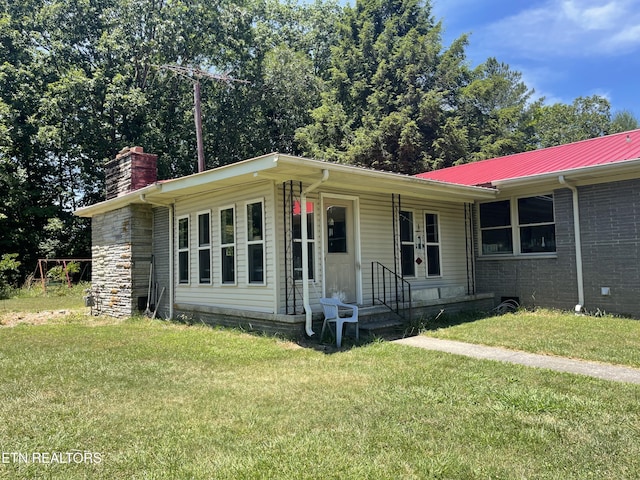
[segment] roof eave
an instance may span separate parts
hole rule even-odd
[[[161,189],[161,184],[155,183],[150,185],[111,199],[107,200],[88,206],[79,208],[72,213],[76,216],[90,218],[97,215],[122,208],[135,203],[144,203],[146,202],[142,199],[147,195],[157,192]]]
[[[498,189],[513,188],[527,186],[532,186],[538,184],[546,184],[554,182],[561,176],[568,180],[576,182],[585,181],[589,180],[598,183],[596,180],[604,178],[609,175],[623,175],[627,173],[637,176],[640,172],[640,158],[636,158],[628,160],[563,170],[554,171],[535,175],[493,181],[491,184]]]
[[[171,204],[176,198],[196,192],[206,191],[209,185],[219,182],[256,178],[268,178],[274,180],[282,180],[292,172],[279,172],[278,166],[294,166],[300,179],[309,180],[326,169],[335,175],[340,174],[356,175],[378,183],[378,187],[384,192],[407,193],[416,197],[437,198],[448,201],[465,202],[494,198],[497,194],[496,189],[482,186],[469,186],[393,173],[299,157],[275,153],[250,159],[225,166],[175,179],[158,182],[118,197],[75,210],[74,215],[82,217],[91,217],[137,203]],[[357,184],[352,181],[342,186],[354,188]],[[330,175],[329,182],[333,179]]]
[[[166,181],[162,183],[162,194],[170,194],[177,191],[209,184],[215,182],[241,176],[241,175],[252,174],[257,175],[259,172],[275,168],[277,167],[279,155],[276,152],[266,155],[250,159],[190,175]]]
[[[408,185],[417,189],[427,189],[433,192],[439,192],[458,201],[470,201],[493,198],[498,194],[494,188],[479,186],[470,186],[422,178],[391,172],[370,169],[351,165],[347,165],[285,155],[280,155],[278,161],[283,164],[298,165],[318,169],[318,172],[325,169],[332,173],[352,174],[362,176],[368,179],[381,181],[387,184],[389,188],[400,194]]]

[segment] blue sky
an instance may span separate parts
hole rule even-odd
[[[613,112],[627,109],[640,121],[640,0],[432,0],[433,14],[436,20],[442,20],[444,29],[443,44],[447,46],[463,33],[470,33],[470,43],[466,51],[470,65],[475,66],[492,56],[523,74],[523,81],[536,91],[536,97],[545,96],[547,103],[570,103],[577,97],[597,94],[606,97],[611,103]]]

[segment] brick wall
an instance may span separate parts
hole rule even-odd
[[[599,311],[640,317],[640,180],[630,180],[578,187],[585,299],[584,306],[589,313]],[[572,192],[566,188],[554,191],[554,201],[556,225],[557,258],[546,259],[526,258],[490,259],[478,257],[476,263],[476,284],[478,293],[494,293],[497,300],[503,297],[519,297],[521,304],[528,306],[539,306],[572,310],[578,302],[573,223]],[[610,295],[602,295],[601,287],[609,287]]]
[[[130,192],[151,184],[157,181],[157,155],[144,153],[142,147],[132,147],[124,150],[105,165],[106,189],[106,199],[108,200]]]
[[[571,191],[566,189],[554,190],[554,202],[556,226],[556,258],[514,257],[506,259],[499,259],[478,256],[476,263],[476,288],[478,293],[494,293],[497,301],[504,297],[518,297],[521,304],[528,307],[541,306],[572,310],[578,300],[575,260],[572,201]]]
[[[640,318],[640,179],[581,187],[579,191],[579,199],[582,233],[583,262],[585,297],[585,306],[589,311],[599,310],[610,313],[625,314]],[[610,295],[602,295],[601,287],[610,287]]]

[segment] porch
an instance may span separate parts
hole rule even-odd
[[[393,332],[400,335],[410,327],[412,323],[432,318],[443,312],[447,314],[453,314],[465,311],[490,311],[494,306],[494,294],[486,294],[463,295],[445,298],[416,299],[401,306],[399,313],[382,304],[359,305],[359,328],[363,335],[375,336]],[[305,333],[306,314],[274,314],[202,305],[176,304],[174,308],[176,319],[191,323],[203,323],[214,326],[236,327],[250,331],[260,331],[273,334],[282,334],[294,337],[303,337]],[[312,327],[315,334],[319,337],[323,321],[322,311],[312,313]]]

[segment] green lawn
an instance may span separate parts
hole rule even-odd
[[[636,367],[640,367],[640,321],[626,318],[583,316],[557,311],[540,309],[535,311],[523,311],[513,314],[476,319],[470,316],[469,321],[460,323],[465,318],[456,316],[450,319],[452,324],[447,324],[447,319],[440,319],[436,322],[426,322],[427,329],[423,333],[430,336],[522,350],[536,353],[557,355],[605,362]]]
[[[47,310],[61,310],[80,309],[84,307],[83,297],[84,291],[90,284],[84,283],[73,285],[71,289],[64,284],[49,286],[45,293],[39,283],[28,289],[24,289],[16,290],[10,298],[0,298],[0,316],[13,312],[35,312]]]
[[[75,318],[66,323],[0,327],[0,452],[83,452],[100,453],[100,463],[60,464],[0,462],[0,478],[165,478],[169,479],[348,478],[539,479],[636,478],[640,476],[640,387],[421,350],[385,342],[376,342],[330,355],[271,337],[141,319],[122,322]]]

